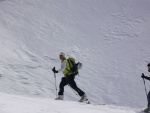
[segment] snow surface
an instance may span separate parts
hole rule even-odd
[[[142,79],[140,77],[142,72],[148,75],[146,64],[150,62],[149,50],[150,48],[150,1],[148,0],[71,0],[0,0],[0,75],[2,76],[0,79],[0,92],[18,95],[55,99],[55,87],[54,76],[51,70],[54,66],[58,69],[60,68],[59,52],[66,52],[67,57],[71,56],[83,63],[83,68],[80,72],[80,76],[75,78],[79,87],[85,91],[88,97],[93,103],[102,104],[131,107],[138,108],[142,108],[146,107],[146,100],[144,87]],[[79,99],[67,85],[65,91],[65,99],[69,101],[77,101]],[[57,87],[63,75],[62,74],[57,74]],[[147,90],[150,86],[146,80]]]
[[[114,106],[94,105],[82,103],[76,102],[62,101],[54,100],[46,98],[32,98],[19,96],[11,95],[0,93],[0,100],[1,98],[0,107],[0,112],[3,113],[138,113],[140,112],[136,111],[133,109],[126,108]]]

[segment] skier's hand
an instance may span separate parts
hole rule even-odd
[[[58,73],[57,69],[56,71],[55,69],[54,73]]]
[[[59,72],[55,70],[55,66],[52,70],[54,73],[58,73]]]
[[[142,72],[142,76],[140,77],[145,78],[145,76]]]

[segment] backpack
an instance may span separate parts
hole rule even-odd
[[[70,71],[73,73],[77,72],[78,74],[78,70],[82,68],[82,63],[78,62],[79,63],[76,63],[74,58],[70,57],[67,59],[70,69]]]

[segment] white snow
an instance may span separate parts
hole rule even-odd
[[[140,77],[142,73],[149,74],[147,71],[147,63],[150,63],[149,49],[150,49],[150,1],[148,0],[0,0],[0,76],[0,92],[8,94],[19,95],[33,97],[39,101],[43,99],[48,103],[52,101],[56,105],[60,107],[58,103],[50,99],[55,99],[55,82],[53,72],[50,70],[55,66],[58,70],[60,67],[60,60],[58,56],[60,52],[65,52],[68,58],[70,56],[83,63],[83,67],[80,71],[80,76],[75,78],[79,87],[85,92],[92,103],[99,104],[114,105],[116,109],[119,106],[134,108],[138,108],[142,109],[146,107],[147,102],[144,88],[143,81]],[[78,101],[79,99],[67,85],[65,91],[65,100],[70,101]],[[22,112],[29,112],[25,110],[26,103],[32,104],[33,103],[24,99],[26,102],[14,105],[13,109],[21,107]],[[7,95],[3,95],[1,100],[4,98],[7,110],[11,110],[9,103],[11,104],[14,100],[12,96],[12,101],[7,101]],[[93,110],[92,113],[97,110],[101,111],[101,106],[93,106],[84,106],[88,109]],[[57,74],[57,87],[63,75],[62,74]],[[148,91],[150,88],[148,81],[146,81]],[[66,106],[71,103],[65,101]],[[106,108],[102,108],[104,113],[107,107]],[[76,107],[81,107],[78,103]],[[66,109],[61,109],[61,113]],[[63,105],[63,101],[59,103]],[[32,113],[34,109],[30,109]],[[41,105],[37,104],[35,107]],[[54,109],[57,107],[51,107]],[[41,112],[39,107],[38,110]]]
[[[46,98],[32,98],[19,96],[13,95],[11,95],[0,93],[0,100],[1,98],[0,107],[0,112],[3,113],[139,113],[132,109],[126,108],[114,106],[96,105],[87,104],[83,103],[76,102],[62,101],[54,100]]]

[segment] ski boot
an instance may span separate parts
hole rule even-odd
[[[88,99],[86,94],[84,94],[79,101],[80,102],[88,101]]]
[[[63,95],[59,95],[55,100],[63,100],[64,98],[64,96]]]
[[[149,107],[145,109],[144,108],[143,112],[148,113],[150,113],[150,107]]]

